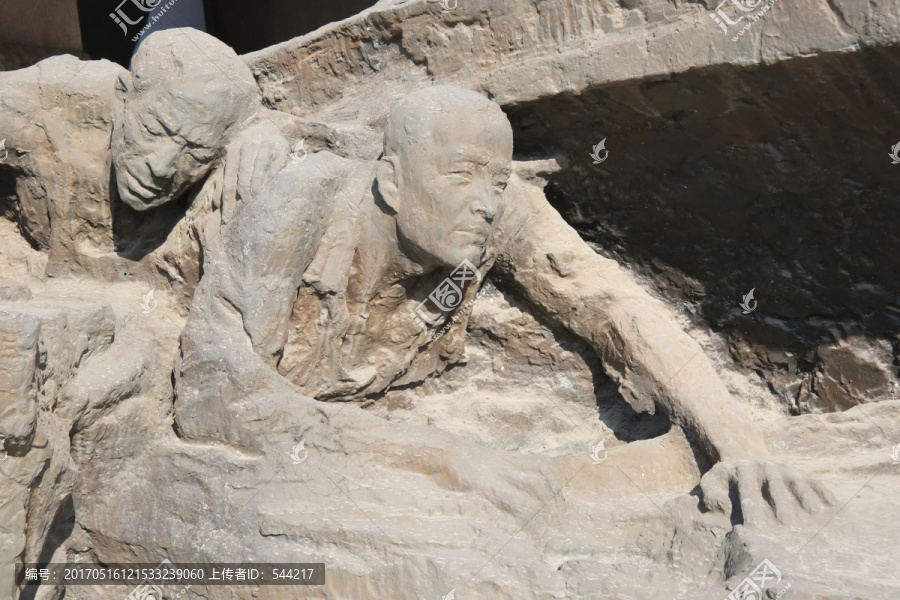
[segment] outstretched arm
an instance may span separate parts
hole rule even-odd
[[[602,360],[607,372],[617,383],[623,396],[638,403],[651,400],[699,446],[711,462],[766,455],[766,451],[760,431],[732,398],[698,344],[682,331],[664,304],[649,295],[614,261],[596,254],[547,202],[539,180],[525,181],[520,179],[509,183],[510,218],[506,227],[511,238],[501,251],[497,266],[526,298],[568,329],[591,344]]]
[[[729,484],[739,488],[744,498],[766,486],[773,489],[791,488],[805,507],[812,507],[820,489],[802,489],[794,481],[803,478],[799,474],[762,466],[769,454],[759,428],[733,399],[699,345],[682,331],[664,304],[650,296],[616,262],[595,254],[546,200],[541,179],[516,176],[507,190],[509,206],[502,229],[506,236],[496,265],[503,277],[534,305],[593,346],[624,396],[642,403],[649,399],[691,438],[712,463],[724,463],[703,480],[707,503],[727,509]]]

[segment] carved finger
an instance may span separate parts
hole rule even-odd
[[[276,154],[277,150],[276,145],[270,142],[262,144],[258,149],[256,153],[251,182],[251,195],[254,196],[260,193],[264,188],[268,181],[276,171],[272,170],[280,167]]]
[[[247,143],[241,149],[239,164],[239,169],[237,183],[237,190],[242,202],[249,200],[252,195],[253,185],[253,171],[258,153],[258,147],[252,143]]]
[[[812,487],[823,503],[827,506],[832,506],[837,503],[837,499],[830,489],[820,482],[815,480],[810,481]]]
[[[267,143],[264,149],[260,151],[254,175],[258,180],[254,179],[254,194],[258,194],[262,192],[269,183],[285,166],[288,162],[288,159],[291,149],[286,140],[282,138],[278,138]]]
[[[731,502],[729,495],[729,483],[730,475],[728,467],[720,463],[712,468],[701,480],[700,484],[704,506],[708,511],[730,514],[732,509]]]
[[[792,493],[805,511],[812,514],[821,510],[823,503],[818,494],[811,484],[810,480],[804,475],[792,469],[786,470],[787,473],[785,478]]]
[[[226,223],[231,220],[232,213],[238,193],[238,183],[240,176],[240,162],[239,157],[228,155],[225,160],[223,191],[223,206],[221,207],[223,212],[223,219]],[[240,149],[236,146],[230,146],[228,152],[240,153]]]
[[[784,481],[783,474],[777,466],[772,464],[765,464],[763,468],[764,478],[764,492],[768,497],[768,501],[779,523],[784,524],[788,524],[793,521],[795,516],[794,505],[795,502]]]
[[[749,527],[758,528],[764,525],[767,519],[765,503],[762,494],[762,481],[761,468],[757,464],[750,462],[743,462],[738,464],[735,477],[744,525]]]

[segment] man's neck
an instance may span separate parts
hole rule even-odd
[[[360,264],[364,271],[364,275],[371,290],[382,290],[400,281],[413,277],[420,277],[434,270],[434,266],[424,265],[405,252],[398,236],[395,218],[380,208],[374,199],[363,203],[363,223],[361,229],[363,238],[358,246],[360,253]]]

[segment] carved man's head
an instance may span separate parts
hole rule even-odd
[[[457,266],[465,258],[478,265],[481,261],[494,224],[504,209],[502,194],[511,171],[513,139],[510,123],[498,105],[476,92],[450,86],[436,86],[408,95],[392,109],[386,124],[383,156],[378,169],[378,189],[385,202],[396,214],[398,235],[405,252],[425,266]]]
[[[113,159],[120,197],[132,208],[143,210],[174,200],[206,175],[221,150],[261,109],[257,96],[257,86],[248,67],[229,47],[207,34],[191,29],[174,29],[154,33],[147,38],[132,59],[131,72],[121,76],[116,89],[124,102],[124,113],[117,115],[112,142]]]

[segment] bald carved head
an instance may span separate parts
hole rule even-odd
[[[131,71],[118,79],[117,91],[124,104],[124,112],[117,117],[112,140],[113,160],[120,198],[135,210],[145,210],[175,199],[206,175],[220,152],[261,110],[256,83],[248,67],[227,45],[207,34],[191,29],[171,29],[150,34],[132,58]]]
[[[498,105],[474,91],[450,86],[435,86],[411,93],[393,107],[386,123],[383,154],[378,169],[378,190],[385,202],[395,213],[399,238],[405,252],[412,258],[427,267],[455,267],[465,258],[477,265],[483,258],[495,223],[504,209],[503,193],[511,171],[513,138],[510,123]]]

